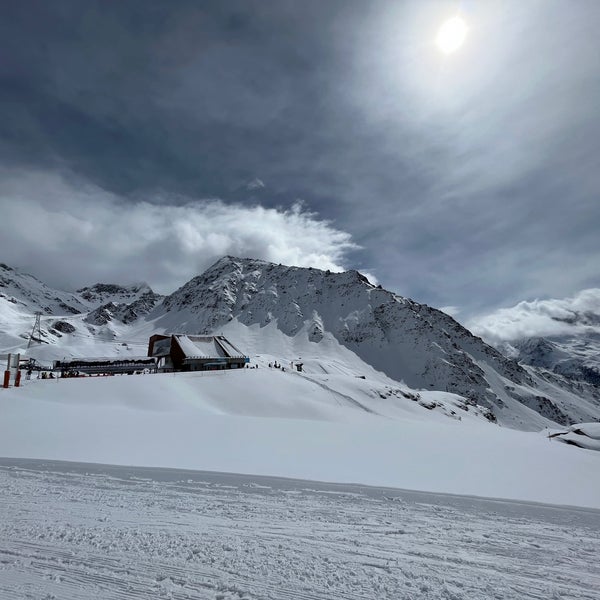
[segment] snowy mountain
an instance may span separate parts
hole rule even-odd
[[[87,307],[85,303],[74,294],[53,289],[49,287],[31,275],[22,273],[0,262],[0,298],[14,305],[15,308],[33,313],[38,310],[45,314],[77,314],[85,311]]]
[[[97,308],[103,305],[111,304],[128,305],[142,298],[151,298],[158,299],[159,295],[155,294],[147,283],[140,283],[127,286],[123,286],[115,284],[110,284],[96,283],[95,285],[79,289],[77,292],[78,297],[90,308]]]
[[[476,337],[445,313],[374,286],[358,272],[332,273],[318,270],[277,265],[258,260],[225,257],[165,299],[154,315],[157,325],[169,330],[178,325],[186,331],[197,333],[225,330],[231,325],[240,324],[259,332],[263,327],[272,326],[289,338],[303,338],[315,344],[333,340],[396,381],[404,381],[409,387],[453,392],[489,409],[500,422],[518,427],[533,427],[543,424],[532,413],[562,424],[596,419],[600,414],[599,391],[590,385],[577,387],[561,378],[522,367]]]
[[[587,288],[570,297],[539,299],[522,301],[510,307],[500,308],[486,315],[481,315],[470,320],[469,327],[505,354],[524,364],[533,366],[564,377],[573,383],[579,382],[600,386],[600,288]]]
[[[83,300],[96,307],[84,318],[84,321],[93,325],[104,325],[114,320],[127,324],[131,323],[148,314],[164,297],[154,293],[148,285],[146,283],[125,287],[112,284],[96,284],[90,288],[84,288],[77,291]]]
[[[144,283],[125,286],[98,283],[74,292],[66,292],[52,289],[31,275],[22,273],[6,265],[0,264],[0,352],[18,351],[25,349],[34,322],[33,313],[41,311],[41,333],[42,345],[47,347],[45,351],[36,349],[37,355],[48,360],[79,352],[98,354],[92,347],[107,340],[113,340],[125,331],[123,326],[138,320],[152,310],[163,298]],[[122,353],[122,344],[107,351],[109,354]]]
[[[23,273],[4,264],[0,263],[0,298],[12,304],[18,309],[32,313],[39,311],[47,315],[68,315],[84,313],[105,306],[114,307],[118,305],[120,313],[131,321],[133,316],[124,309],[129,306],[139,316],[147,313],[163,297],[155,294],[147,284],[143,283],[126,286],[98,283],[92,286],[83,288],[72,293],[58,290],[51,288],[31,275]]]
[[[600,420],[600,390],[591,383],[567,378],[556,372],[517,363],[476,337],[447,314],[375,286],[357,271],[338,273],[309,268],[289,267],[252,259],[241,259],[227,256],[163,300],[145,285],[124,287],[100,283],[71,295],[82,313],[68,317],[60,304],[54,308],[61,318],[49,317],[42,318],[42,337],[47,343],[33,351],[39,358],[48,360],[68,355],[107,356],[127,353],[145,354],[148,336],[155,332],[224,333],[259,363],[269,356],[283,362],[302,359],[310,376],[339,377],[336,394],[346,386],[343,379],[365,376],[381,379],[377,394],[387,396],[421,390],[421,406],[428,408],[439,402],[439,409],[451,416],[456,407],[473,410],[493,421],[520,429],[540,429],[556,423],[561,425]],[[26,341],[37,296],[25,289],[22,295],[30,300],[13,314],[5,302],[0,317],[0,343],[8,352]],[[441,393],[437,400],[425,399],[423,390]],[[404,387],[394,387],[394,382],[402,382]]]
[[[132,322],[147,314],[157,303],[162,297],[151,292],[128,304],[111,302],[100,306],[92,311],[85,317],[84,321],[94,325],[104,325],[114,320],[127,324]]]
[[[582,381],[600,387],[600,333],[593,331],[592,332],[568,336],[539,337],[513,341],[510,345],[512,349],[516,350],[516,358],[520,362],[548,370],[574,381]]]

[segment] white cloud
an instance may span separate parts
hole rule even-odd
[[[524,301],[510,308],[502,308],[490,314],[473,318],[467,323],[467,327],[476,334],[493,343],[516,340],[529,337],[563,335],[569,335],[593,331],[600,333],[600,288],[584,289],[570,298]]]
[[[255,178],[247,183],[246,185],[246,189],[252,191],[252,190],[261,189],[266,187],[264,183],[261,179],[257,178]]]
[[[216,199],[178,199],[177,205],[144,201],[127,201],[92,186],[80,186],[56,174],[30,173],[3,173],[0,185],[2,212],[0,223],[0,261],[25,269],[51,285],[73,288],[98,281],[122,283],[145,280],[159,292],[169,293],[226,254],[263,259],[284,264],[308,266],[336,271],[342,270],[346,252],[355,248],[349,233],[338,230],[298,203],[285,210],[258,206],[230,205]]]

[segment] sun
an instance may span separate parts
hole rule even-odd
[[[468,30],[468,28],[465,22],[462,18],[457,16],[449,19],[442,24],[438,32],[436,39],[436,43],[438,47],[443,53],[448,54],[452,53],[459,49],[464,43]]]

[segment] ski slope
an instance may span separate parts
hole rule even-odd
[[[290,477],[336,482],[357,483],[600,508],[600,453],[564,445],[538,434],[498,427],[472,412],[457,407],[460,397],[440,392],[422,392],[417,401],[409,390],[382,378],[360,378],[334,372],[336,364],[318,363],[327,373],[298,373],[265,367],[221,372],[162,374],[52,380],[31,380],[23,388],[0,391],[0,456],[78,461],[126,465],[170,467]]]
[[[0,596],[3,600],[50,599],[144,600],[151,598],[178,600],[360,600],[509,600],[558,599],[597,600],[600,587],[600,511],[355,486],[200,472],[0,459]]]
[[[600,521],[600,452],[569,446],[539,430],[555,426],[552,410],[542,413],[514,397],[537,399],[541,391],[575,414],[593,414],[593,406],[553,381],[522,372],[518,383],[490,367],[485,351],[469,362],[480,383],[493,386],[502,402],[496,412],[501,426],[490,423],[488,409],[464,396],[450,393],[443,360],[426,365],[432,379],[418,391],[389,377],[328,332],[317,314],[302,322],[292,303],[277,317],[270,286],[262,286],[267,310],[237,316],[187,305],[169,312],[161,309],[126,324],[118,318],[91,321],[85,314],[42,315],[42,343],[27,352],[45,364],[64,357],[145,355],[148,337],[156,332],[197,330],[199,315],[218,321],[217,329],[252,359],[249,370],[23,381],[23,387],[0,391],[0,599],[156,598],[225,600],[347,598],[433,599],[596,598],[600,583],[597,562]],[[23,306],[6,297],[0,297],[0,347],[3,352],[24,350],[31,325],[32,292]],[[442,350],[428,329],[407,330],[416,343],[404,354]],[[344,315],[352,294],[346,292],[335,310],[326,302],[330,321]],[[348,323],[361,322],[359,313],[351,310]],[[386,360],[394,361],[396,350],[387,348]],[[292,293],[293,285],[279,288],[281,295]],[[302,374],[292,367],[302,362]]]

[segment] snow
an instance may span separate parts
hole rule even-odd
[[[199,337],[195,336],[191,337],[184,335],[177,335],[177,341],[186,358],[203,358],[220,357],[224,356],[223,350],[215,341],[212,337]]]
[[[0,392],[0,456],[65,460],[128,465],[172,467],[279,476],[337,482],[347,482],[600,508],[600,453],[569,447],[540,435],[498,427],[469,412],[460,411],[462,419],[449,418],[443,410],[428,410],[401,394],[385,395],[392,388],[383,380],[331,374],[332,367],[325,362],[327,373],[302,374],[265,367],[224,372],[159,374],[56,380],[33,380],[24,387]],[[441,392],[422,392],[424,401],[453,397]]]
[[[42,316],[42,343],[27,353],[47,364],[59,358],[105,355],[119,357],[144,353],[151,334],[175,332],[223,334],[247,356],[272,355],[283,363],[308,358],[330,363],[344,363],[353,376],[384,371],[392,381],[403,382],[414,389],[456,393],[477,404],[481,415],[491,410],[501,425],[532,431],[573,422],[600,420],[600,394],[595,386],[513,363],[475,337],[444,313],[375,287],[355,271],[335,273],[270,264],[263,261],[226,257],[162,301],[154,294],[141,308],[135,304],[152,292],[145,286],[124,287],[98,284],[71,297],[88,305],[92,296],[103,302],[116,293],[115,300],[135,302],[90,320],[85,313],[76,315],[60,313],[61,305],[53,306],[53,316]],[[24,351],[33,322],[33,304],[44,306],[44,293],[41,282],[19,275],[23,302],[15,304],[0,296],[0,352]],[[54,328],[59,319],[75,330],[70,333]],[[8,270],[8,279],[18,277]]]
[[[583,435],[585,435],[591,438],[596,440],[600,440],[600,423],[581,423],[570,427],[571,431],[581,431]]]
[[[431,599],[598,598],[600,537],[600,453],[590,450],[600,442],[600,401],[592,386],[508,361],[440,312],[369,285],[357,272],[333,274],[229,257],[167,298],[161,306],[153,295],[139,312],[124,303],[122,314],[134,312],[127,325],[117,317],[92,323],[73,311],[111,300],[141,302],[148,286],[94,286],[81,295],[58,292],[2,266],[6,293],[0,295],[0,353],[24,351],[33,322],[32,311],[43,305],[52,316],[42,316],[42,343],[26,353],[44,362],[70,357],[103,356],[124,360],[145,353],[150,334],[176,331],[221,333],[251,357],[251,369],[224,371],[23,381],[23,388],[0,389],[0,545],[0,599],[209,598],[218,600],[349,598]],[[487,407],[492,407],[502,427],[489,422]],[[302,362],[304,373],[294,371],[291,362]],[[69,323],[70,328],[55,329],[58,319]],[[575,419],[583,423],[556,428]]]
[[[581,423],[572,425],[565,430],[548,430],[547,434],[550,438],[561,442],[590,450],[600,451],[600,423]]]
[[[600,451],[600,440],[590,439],[589,437],[580,435],[572,432],[570,432],[556,438],[557,440],[577,446],[584,449]]]
[[[200,472],[0,459],[0,598],[9,600],[42,599],[78,600],[92,597],[98,600],[161,598],[175,600],[314,600],[320,599],[465,600],[597,599],[600,586],[600,511],[587,510],[355,486]]]
[[[177,341],[186,358],[209,358],[227,356],[226,351],[232,347],[228,345],[224,350],[224,344],[218,342],[212,337],[205,337],[181,335],[177,335]],[[239,356],[240,352],[235,352],[234,356]]]
[[[77,297],[90,309],[95,309],[107,304],[112,303],[118,304],[123,303],[131,303],[139,299],[145,295],[154,294],[153,290],[144,282],[124,286],[115,284],[104,284],[98,283],[92,286],[82,288],[77,291]]]
[[[335,274],[317,270],[276,265],[257,260],[226,257],[166,298],[163,304],[149,318],[158,329],[171,330],[177,325],[188,331],[218,331],[238,343],[232,333],[241,325],[261,343],[265,343],[264,329],[275,327],[281,334],[280,347],[286,345],[285,338],[321,345],[325,342],[335,342],[360,358],[363,362],[412,387],[454,392],[468,398],[476,398],[479,405],[492,409],[502,423],[512,427],[538,431],[551,423],[600,419],[600,395],[597,388],[578,385],[557,376],[550,387],[538,372],[524,369],[475,337],[444,313],[373,286],[356,271]],[[511,389],[511,410],[504,410],[507,387]],[[248,352],[246,340],[239,346]]]
[[[86,306],[82,299],[76,295],[68,292],[52,289],[34,277],[11,268],[0,262],[0,299],[31,314],[38,310],[45,314],[76,314],[85,310]]]
[[[225,350],[230,357],[241,357],[245,355],[228,340],[222,337],[219,337],[218,342]]]

